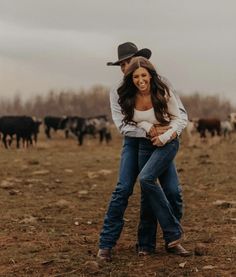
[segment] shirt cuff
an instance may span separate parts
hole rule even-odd
[[[146,132],[146,133],[150,133],[149,132],[153,125],[152,123],[146,121],[142,121],[142,122],[137,123],[137,126],[144,129]]]

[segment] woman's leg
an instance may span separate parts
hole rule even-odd
[[[172,208],[173,212],[175,216],[179,221],[182,219],[183,213],[183,208],[182,189],[179,180],[176,168],[174,161],[172,161],[168,167],[159,178],[159,182]]]
[[[155,215],[152,211],[149,201],[145,194],[141,191],[140,221],[138,227],[138,251],[141,252],[154,253],[155,251],[156,246],[157,224],[157,220]],[[146,139],[140,139],[139,147],[143,150],[139,152],[139,169],[140,173],[141,171],[151,156],[156,147],[152,145],[151,141],[150,141]]]
[[[174,158],[178,150],[179,143],[178,140],[174,140],[167,144],[163,147],[159,147],[154,150],[151,156],[146,163],[139,175],[142,193],[143,193],[145,198],[147,199],[156,218],[160,224],[163,231],[164,238],[167,243],[171,242],[180,238],[182,233],[180,223],[176,218],[173,213],[172,207],[167,199],[163,190],[161,186],[157,183],[157,179],[168,167]],[[141,147],[139,151],[144,151]]]

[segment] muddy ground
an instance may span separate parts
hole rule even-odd
[[[121,237],[114,251],[113,263],[103,263],[96,260],[97,247],[99,234],[108,202],[116,181],[120,156],[121,142],[121,137],[114,131],[113,135],[114,139],[109,146],[99,144],[96,140],[88,139],[83,147],[79,147],[73,138],[65,140],[62,134],[56,134],[51,141],[46,140],[42,134],[36,147],[18,150],[13,147],[9,151],[0,146],[0,215],[1,219],[0,228],[0,276],[14,277],[31,276],[105,276],[114,277],[137,276],[158,276],[162,277],[187,276],[202,276],[209,277],[236,276],[236,267],[235,263],[236,247],[236,135],[230,140],[221,142],[200,144],[189,146],[184,137],[176,161],[185,200],[185,214],[182,222],[185,232],[184,246],[195,251],[195,255],[187,258],[172,256],[164,251],[163,242],[160,229],[158,236],[157,254],[147,257],[138,257],[135,252],[136,234],[139,216],[139,209],[140,189],[137,183],[134,193],[129,202],[129,206],[125,215],[126,224]]]

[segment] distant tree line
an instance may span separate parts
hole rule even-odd
[[[0,99],[0,115],[28,115],[38,117],[43,117],[47,115],[60,116],[67,115],[71,116],[76,115],[84,117],[96,116],[97,115],[106,114],[110,117],[109,94],[109,89],[103,86],[95,86],[87,90],[73,91],[69,90],[67,91],[49,91],[49,93],[44,96],[38,95],[34,96],[24,102],[22,97],[18,93],[13,99],[9,100],[4,99]]]
[[[231,111],[236,111],[236,107],[230,104],[229,100],[220,100],[219,96],[217,95],[210,96],[208,95],[203,95],[199,93],[195,93],[191,95],[183,95],[179,94],[184,105],[187,111],[189,119],[200,117],[208,118],[212,118],[212,117],[221,119],[222,120],[226,120]]]
[[[50,91],[46,96],[37,95],[23,102],[23,97],[18,94],[12,100],[0,99],[0,115],[25,115],[34,116],[38,118],[42,118],[47,115],[59,116],[68,115],[75,115],[83,117],[87,117],[105,114],[111,119],[111,115],[109,101],[109,88],[102,86],[95,86],[87,90],[73,91]],[[183,95],[179,94],[181,98],[190,118],[199,117],[217,117],[221,119],[226,119],[228,114],[235,109],[228,100],[221,101],[218,96],[204,96],[197,93],[190,95]]]

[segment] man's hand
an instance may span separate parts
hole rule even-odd
[[[163,146],[163,144],[160,140],[158,136],[154,136],[156,137],[151,138],[151,140],[153,144],[154,145],[159,147]]]
[[[158,136],[161,135],[171,128],[173,127],[167,125],[167,126],[154,125],[156,129],[157,134]]]
[[[153,137],[159,136],[158,135],[158,133],[155,126],[153,125],[149,131],[148,134],[148,136],[152,138]]]
[[[150,130],[148,134],[151,138],[154,137],[161,135],[171,128],[172,128],[171,126],[167,126],[153,125]]]

